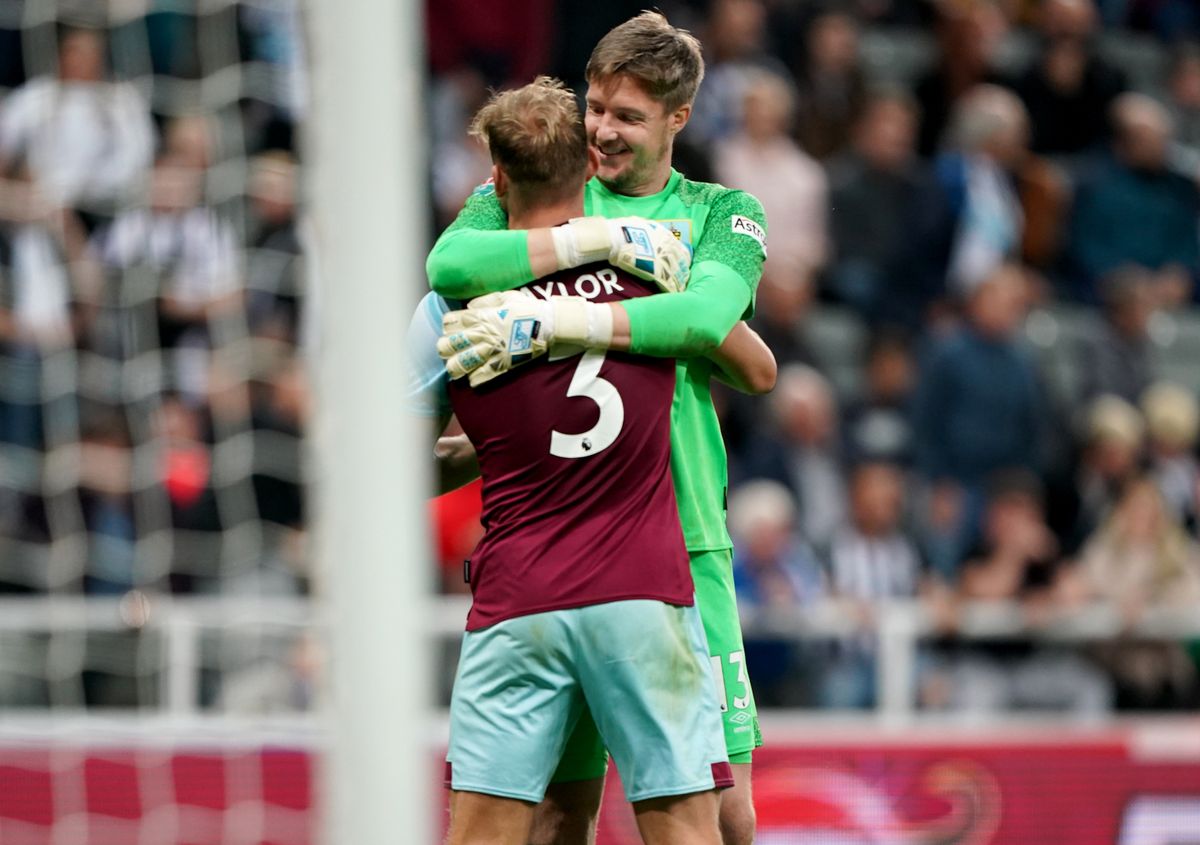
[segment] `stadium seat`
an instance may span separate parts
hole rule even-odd
[[[860,57],[867,76],[873,82],[911,86],[916,80],[936,59],[935,43],[930,32],[908,29],[872,28],[863,33],[860,42]]]
[[[1150,331],[1154,347],[1154,362],[1157,370],[1163,379],[1177,383],[1194,391],[1200,392],[1200,309],[1194,309],[1173,313],[1163,312],[1156,315],[1152,321]]]
[[[1165,81],[1168,57],[1161,44],[1150,35],[1112,30],[1106,32],[1099,38],[1098,49],[1101,55],[1126,73],[1130,88],[1153,94],[1161,92]]]
[[[1076,407],[1082,397],[1083,381],[1080,359],[1083,341],[1096,330],[1098,317],[1093,309],[1076,305],[1055,305],[1034,310],[1026,320],[1024,329],[1025,339],[1034,354],[1053,401],[1060,408]]]
[[[855,396],[860,392],[863,376],[862,368],[868,339],[868,330],[862,319],[851,309],[841,306],[824,305],[813,310],[804,323],[803,332],[811,347],[819,368],[832,382],[838,396],[843,398]]]

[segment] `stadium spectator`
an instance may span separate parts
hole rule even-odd
[[[855,464],[863,460],[884,461],[906,468],[912,465],[915,448],[912,401],[916,377],[916,365],[909,342],[902,332],[881,330],[873,334],[868,345],[865,367],[865,388],[862,396],[848,406],[842,418],[842,429],[848,463]]]
[[[0,394],[0,440],[31,450],[54,448],[76,434],[66,430],[75,414],[63,402],[73,402],[73,396],[64,397],[49,385],[75,374],[73,350],[92,311],[75,303],[95,302],[99,282],[90,263],[85,262],[86,234],[74,215],[63,212],[36,182],[23,164],[15,161],[0,202],[0,347],[7,365],[4,389]],[[57,413],[45,406],[46,398],[56,395]]]
[[[730,499],[730,529],[735,542],[734,579],[739,601],[754,607],[796,609],[820,600],[828,595],[828,584],[824,569],[811,548],[796,532],[797,508],[791,492],[781,484],[768,480],[755,480],[740,486]]]
[[[1019,597],[1048,598],[1043,593],[1054,585],[1060,563],[1058,542],[1044,520],[1041,485],[1035,475],[1023,470],[998,472],[989,483],[981,540],[968,554],[960,576],[959,589],[963,598],[970,600],[995,601]]]
[[[239,428],[253,432],[255,461],[249,480],[255,505],[253,515],[261,524],[263,551],[255,567],[244,567],[238,590],[268,594],[299,594],[306,590],[308,571],[303,553],[306,540],[306,514],[302,447],[303,435],[311,418],[312,399],[304,367],[297,358],[290,357],[281,350],[263,366],[261,376],[249,383],[250,416]],[[239,430],[231,427],[231,436]]]
[[[179,166],[190,167],[204,172],[213,165],[217,144],[215,122],[210,116],[200,113],[189,113],[171,119],[165,126],[163,131],[162,150]]]
[[[450,223],[473,189],[490,178],[491,162],[486,150],[467,130],[470,119],[487,99],[487,86],[483,74],[471,66],[463,66],[434,79],[429,93],[432,137],[431,162],[432,186],[436,224],[439,230]]]
[[[297,218],[296,195],[297,166],[293,157],[285,151],[268,151],[253,159],[248,189],[249,211],[246,263],[246,293],[249,328],[254,335],[268,337],[292,346],[298,346],[301,326],[300,308],[306,285],[302,227]]]
[[[1082,340],[1078,358],[1082,381],[1081,398],[1087,402],[1103,394],[1115,395],[1128,402],[1136,402],[1153,380],[1154,367],[1148,326],[1155,309],[1155,297],[1149,272],[1140,266],[1120,267],[1105,276],[1101,283],[1102,318]]]
[[[876,639],[874,606],[884,600],[916,598],[921,585],[921,562],[915,545],[902,529],[904,494],[904,474],[898,466],[882,462],[860,463],[851,473],[849,484],[849,520],[834,534],[829,552],[830,571],[834,596],[848,601],[864,628],[859,634],[837,641],[834,658],[828,667],[822,686],[822,703],[828,708],[863,708],[873,706],[876,700]]]
[[[1030,622],[1052,618],[1063,605],[1066,573],[1059,557],[1057,543],[1045,521],[1041,486],[1036,476],[1024,471],[1000,473],[992,479],[984,512],[981,542],[967,557],[956,594],[959,601],[1019,603]],[[991,712],[1012,709],[1048,709],[1095,715],[1109,711],[1112,699],[1111,683],[1095,666],[1073,652],[1036,646],[1023,634],[1013,638],[995,638],[968,646],[953,645],[941,653],[939,672],[950,673],[951,709]]]
[[[1169,170],[1168,154],[1173,132],[1169,114],[1159,102],[1143,94],[1121,94],[1112,107],[1114,138],[1111,155],[1082,183],[1078,191],[1070,228],[1069,255],[1073,269],[1069,294],[1085,302],[1096,302],[1098,281],[1107,273],[1127,263],[1151,270],[1160,303],[1175,308],[1190,299],[1194,277],[1200,265],[1200,243],[1195,222],[1200,211],[1200,195],[1194,182]]]
[[[1113,508],[1125,488],[1140,471],[1144,447],[1144,421],[1136,406],[1116,396],[1102,395],[1093,400],[1086,410],[1081,440],[1083,448],[1076,470],[1072,494],[1073,500],[1068,508],[1070,528],[1065,531],[1068,552],[1075,549],[1096,530]]]
[[[203,202],[200,170],[179,165],[169,155],[157,161],[151,178],[149,206],[125,211],[107,229],[97,234],[97,251],[109,271],[149,280],[148,302],[155,302],[158,338],[141,338],[153,348],[176,352],[169,367],[172,386],[199,398],[205,391],[204,374],[208,349],[221,341],[219,332],[229,327],[229,317],[239,309],[243,296],[240,261],[234,229]],[[128,350],[135,355],[147,349]]]
[[[986,480],[1000,470],[1017,468],[1040,469],[1044,403],[1035,366],[1018,343],[1017,332],[1025,316],[1026,300],[1021,269],[1012,265],[1003,265],[972,291],[966,303],[966,322],[960,330],[936,343],[921,368],[915,401],[915,427],[917,434],[917,468],[932,486],[930,525],[937,538],[930,552],[931,564],[941,576],[953,581],[955,569],[977,528]]]
[[[832,387],[822,374],[807,365],[793,364],[780,368],[776,387],[770,398],[771,430],[749,440],[742,465],[747,477],[775,480],[789,489],[799,502],[799,527],[802,538],[818,549],[824,547],[844,520],[845,498],[837,434],[837,407]]]
[[[773,619],[795,619],[806,607],[826,598],[830,592],[826,570],[809,544],[797,534],[795,500],[787,488],[774,481],[758,480],[744,484],[731,495],[729,517],[730,532],[735,545],[733,570],[738,602],[744,620],[759,619],[769,627]],[[817,673],[821,662],[816,650],[793,640],[763,632],[745,639],[747,668],[754,678],[756,698],[760,705],[791,705],[816,702]]]
[[[1014,178],[1027,157],[1028,117],[1018,98],[999,86],[982,85],[967,93],[955,106],[947,133],[947,151],[936,159],[936,177],[945,195],[950,229],[946,257],[946,283],[953,294],[964,295],[1008,261],[1018,259],[1024,227],[1024,216]]]
[[[804,38],[803,58],[796,67],[796,76],[799,88],[797,134],[803,148],[814,157],[823,160],[842,151],[848,143],[852,128],[861,113],[866,96],[866,81],[859,57],[859,27],[853,15],[841,11],[831,10],[816,15],[809,23]]]
[[[1148,607],[1161,606],[1186,607],[1200,601],[1200,550],[1169,511],[1168,505],[1151,478],[1141,478],[1128,485],[1115,509],[1084,548],[1081,557],[1081,572],[1087,596],[1112,602],[1130,625],[1140,619]],[[1179,645],[1172,642],[1123,642],[1119,640],[1098,645],[1097,653],[1116,680],[1118,706],[1125,708],[1146,708],[1195,707],[1197,691],[1196,668]]]
[[[180,396],[167,394],[153,413],[151,423],[157,460],[158,501],[167,507],[171,529],[167,572],[147,573],[144,583],[150,587],[168,587],[173,592],[215,592],[219,590],[222,576],[220,551],[222,522],[218,499],[207,411],[186,404]]]
[[[714,0],[704,26],[703,46],[705,50],[706,72],[695,101],[694,110],[681,139],[700,146],[708,146],[732,136],[742,126],[746,92],[753,80],[765,69],[785,79],[789,76],[786,66],[765,50],[766,4],[761,0]]]
[[[1172,152],[1172,164],[1185,175],[1200,179],[1200,44],[1193,42],[1181,42],[1175,49],[1172,56],[1166,82],[1167,106],[1171,113],[1176,132],[1174,148]]]
[[[65,213],[30,180],[28,171],[19,161],[0,195],[0,373],[0,463],[4,468],[0,482],[0,543],[13,538],[22,544],[0,550],[0,590],[7,590],[9,581],[24,582],[17,589],[80,589],[83,573],[65,556],[50,556],[51,545],[66,533],[83,531],[73,490],[80,469],[73,457],[78,444],[78,408],[80,361],[75,349],[95,310],[82,304],[95,301],[97,282],[83,258],[85,235],[74,214]]]
[[[763,70],[747,75],[740,131],[716,146],[714,159],[718,181],[728,186],[750,192],[761,200],[772,234],[772,248],[764,269],[764,280],[773,279],[785,289],[800,285],[809,286],[826,261],[828,250],[827,210],[829,205],[827,182],[824,169],[787,135],[794,116],[795,92],[786,80]]]
[[[57,75],[32,78],[0,102],[0,170],[6,170],[16,158],[27,161],[31,178],[54,205],[107,216],[133,195],[149,170],[154,150],[154,131],[148,109],[132,84],[105,80],[105,35],[99,30],[64,26],[59,33]]]
[[[1193,392],[1174,384],[1161,382],[1149,388],[1141,397],[1141,408],[1145,417],[1150,477],[1155,481],[1172,518],[1195,533],[1200,523],[1200,469],[1195,452],[1200,422],[1200,407]]]
[[[1013,87],[1024,103],[1030,118],[1032,150],[1040,154],[1069,155],[1084,153],[1101,144],[1108,135],[1106,115],[1113,100],[1127,88],[1124,72],[1097,54],[1094,47],[1097,13],[1092,0],[1043,0],[1039,12],[1040,50],[1032,64],[1014,80]]]
[[[121,594],[139,585],[136,568],[137,529],[133,490],[133,455],[128,428],[117,409],[94,409],[81,416],[79,502],[89,545],[82,589],[89,594]]]
[[[938,3],[935,29],[938,51],[937,63],[918,79],[914,88],[914,94],[920,106],[921,122],[918,138],[918,149],[922,156],[931,157],[937,152],[945,129],[957,102],[979,84],[1001,82],[1000,76],[991,68],[996,49],[1008,26],[997,5],[989,0],[965,3]]]
[[[764,266],[764,276],[757,291],[755,315],[750,324],[770,348],[779,364],[794,363],[814,363],[814,354],[804,333],[804,321],[810,309],[814,294],[813,284],[807,278],[785,273],[772,273],[769,268],[774,256],[774,252]]]
[[[789,118],[794,92],[787,81],[762,70],[747,93],[744,129],[740,134],[718,146],[716,159],[718,180],[731,187],[747,190],[761,199],[772,233],[772,246],[757,290],[755,314],[749,325],[758,332],[780,365],[792,363],[811,364],[816,360],[805,333],[805,322],[816,292],[816,272],[827,256],[827,193],[825,172],[782,131]],[[729,390],[713,392],[724,400],[722,426],[735,475],[742,470],[737,465],[767,403],[764,398]]]
[[[293,472],[301,466],[299,451],[302,434],[311,415],[310,407],[312,399],[304,369],[297,359],[280,356],[262,379],[253,381],[251,393],[253,428],[267,436],[262,439],[264,455],[270,455],[270,459],[263,462],[263,469],[252,475],[260,517],[265,521],[295,528],[303,527],[303,500],[300,477],[285,477],[286,468],[292,468]],[[285,436],[271,439],[270,434],[281,434]],[[280,448],[286,448],[290,453],[279,454]],[[267,447],[274,440],[275,449]]]
[[[914,101],[901,90],[879,92],[868,98],[853,131],[851,148],[829,163],[830,195],[830,224],[835,253],[826,278],[831,293],[870,321],[921,327],[928,304],[939,296],[943,286],[938,271],[917,260],[924,254],[923,241],[942,227],[942,200],[914,152],[918,117]]]
[[[236,7],[242,61],[259,63],[266,71],[264,78],[266,89],[261,97],[248,97],[241,100],[243,128],[247,151],[253,153],[265,149],[295,150],[294,126],[308,114],[309,83],[303,5],[299,0],[283,0],[269,4],[239,3]]]

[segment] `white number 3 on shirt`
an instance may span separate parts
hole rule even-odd
[[[624,419],[624,410],[622,398],[612,383],[599,377],[599,373],[604,362],[606,350],[588,350],[583,353],[567,390],[567,397],[587,397],[599,406],[599,418],[594,426],[585,432],[574,434],[565,434],[556,430],[551,433],[550,453],[554,456],[569,459],[585,458],[600,453],[614,442],[620,433]]]

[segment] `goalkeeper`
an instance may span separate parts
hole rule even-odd
[[[567,343],[679,358],[671,434],[671,467],[694,580],[722,705],[727,747],[737,786],[721,795],[721,824],[725,845],[742,845],[753,841],[754,815],[750,792],[751,753],[762,741],[746,667],[732,580],[731,542],[725,526],[727,466],[720,428],[710,394],[710,379],[721,372],[708,356],[750,311],[765,255],[765,220],[760,203],[747,193],[685,179],[670,166],[674,136],[686,125],[704,71],[699,42],[655,12],[646,12],[609,31],[589,58],[586,127],[601,164],[585,195],[585,213],[617,218],[629,214],[656,220],[692,250],[691,277],[684,292],[612,304],[585,303],[557,298],[547,302],[514,293],[488,298],[492,306],[446,315],[451,334],[440,342],[452,375],[472,374],[473,383],[485,382],[534,349],[513,349],[505,330],[517,309],[538,324],[538,344]],[[641,236],[620,220],[603,222],[594,217],[553,228],[507,231],[505,214],[493,191],[486,185],[476,191],[452,226],[440,238],[426,262],[432,288],[446,298],[465,299],[505,290],[560,269],[608,257],[629,271],[652,276],[665,291],[678,287],[677,264],[655,230],[642,230],[646,248],[639,253],[629,245]],[[595,816],[606,760],[601,746],[582,735],[575,738],[555,777],[557,802],[541,808],[535,843],[581,841],[580,816]],[[770,379],[750,386],[769,389]]]

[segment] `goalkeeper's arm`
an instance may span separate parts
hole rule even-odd
[[[504,230],[486,231],[463,228],[447,231],[438,239],[426,262],[426,270],[431,289],[446,298],[468,299],[491,292],[514,289],[556,270],[552,245],[546,250],[549,240],[548,230]]]
[[[473,300],[467,309],[447,314],[443,320],[443,333],[436,346],[452,379],[470,374],[473,387],[508,371],[513,366],[545,352],[551,344],[620,350],[665,357],[692,357],[714,353],[749,307],[750,289],[732,269],[719,265],[706,271],[694,286],[678,294],[649,296],[617,303],[592,303],[578,297],[557,296],[544,300],[517,291],[493,293]],[[773,361],[744,360],[745,355],[731,355],[718,366],[731,365],[735,378],[756,386],[769,379],[761,373],[773,367]],[[764,346],[751,344],[740,349],[753,356],[760,347],[770,357]]]
[[[769,348],[760,336],[744,322],[739,322],[719,347],[709,357],[717,366],[714,377],[738,391],[749,394],[765,394],[774,388],[777,376],[777,363]]]
[[[606,348],[664,357],[691,357],[712,354],[739,321],[752,313],[753,291],[760,277],[765,256],[765,222],[759,202],[746,193],[730,191],[714,204],[709,216],[710,229],[697,248],[688,289],[670,296],[652,296],[618,303],[598,304],[566,297],[555,297],[539,304],[517,294],[497,293],[471,303],[475,313],[459,312],[447,325],[439,349],[453,378],[471,372],[474,385],[508,370],[515,362],[511,353],[538,354],[551,342],[595,348]],[[518,350],[509,349],[508,326],[516,313],[540,329],[520,336],[526,343]]]
[[[485,192],[472,197],[453,225],[439,238],[427,259],[426,269],[432,290],[445,297],[464,299],[512,289],[552,273],[604,260],[670,292],[681,290],[687,279],[691,254],[668,229],[652,221],[629,217],[608,219],[597,216],[578,218],[557,227],[516,230],[503,229],[507,221],[494,196]]]
[[[589,305],[584,307],[609,309],[612,317],[612,337],[608,344],[609,349],[666,357],[686,357],[705,355],[718,365],[718,378],[738,390],[747,393],[767,393],[774,387],[777,365],[770,350],[758,335],[739,319],[749,303],[746,296],[737,290],[741,280],[733,281],[722,271],[711,275],[705,274],[684,292],[670,296],[660,295],[615,303]],[[632,304],[639,320],[640,333],[636,344],[628,310]]]

